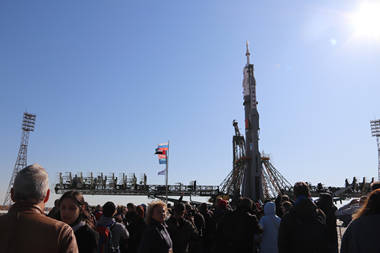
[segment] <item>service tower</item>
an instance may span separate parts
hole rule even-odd
[[[262,167],[261,158],[259,150],[259,116],[257,108],[256,91],[256,83],[254,75],[254,65],[250,63],[250,55],[248,41],[246,44],[246,51],[247,63],[244,68],[243,72],[244,76],[243,81],[243,88],[245,116],[245,126],[246,154],[247,164],[242,186],[242,196],[251,198],[253,200],[263,200],[262,179]]]

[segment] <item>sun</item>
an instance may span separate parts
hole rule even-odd
[[[375,39],[380,40],[380,1],[374,2],[362,2],[356,12],[355,12],[350,15],[350,19],[352,23],[354,30],[354,36],[360,38]]]

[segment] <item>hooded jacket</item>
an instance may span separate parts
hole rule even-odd
[[[267,202],[264,207],[264,216],[261,218],[259,223],[263,230],[261,245],[261,253],[278,253],[278,242],[277,238],[281,220],[276,214],[276,208],[275,203],[271,202]]]
[[[326,232],[326,221],[325,214],[309,199],[304,196],[301,196],[296,200],[295,205],[282,219],[280,225],[278,241],[278,245],[279,253],[324,253],[328,252],[328,246]]]

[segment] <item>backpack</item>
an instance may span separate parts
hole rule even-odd
[[[110,225],[106,226],[102,225],[98,225],[96,229],[99,235],[99,248],[98,252],[101,253],[120,253],[120,249],[119,246],[115,247],[113,246],[112,239],[112,228],[114,227],[115,223],[115,222]]]

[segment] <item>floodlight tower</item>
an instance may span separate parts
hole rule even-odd
[[[378,153],[378,180],[380,180],[380,119],[376,120],[374,120],[370,121],[372,136],[376,137],[377,141]]]
[[[4,200],[3,205],[11,205],[12,201],[10,195],[11,188],[13,187],[14,180],[18,172],[22,169],[27,166],[27,149],[29,140],[29,136],[30,132],[34,131],[34,130],[36,115],[28,113],[25,112],[23,116],[22,127],[22,137],[17,159],[15,164],[9,184]]]

